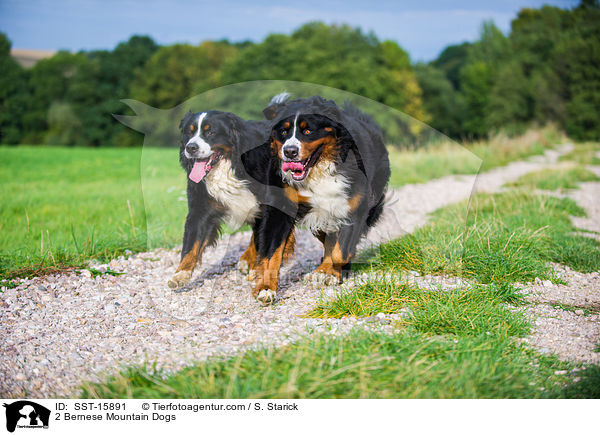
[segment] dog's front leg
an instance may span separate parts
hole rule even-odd
[[[175,273],[168,282],[169,287],[175,289],[184,286],[191,280],[193,271],[198,263],[201,262],[203,252],[207,246],[213,243],[217,240],[221,220],[218,216],[203,215],[201,216],[194,212],[190,212],[187,217],[185,226],[180,263]]]
[[[273,207],[265,206],[265,210],[261,224],[257,235],[258,237],[257,243],[258,255],[256,263],[257,281],[253,294],[256,299],[264,305],[271,305],[275,300],[278,284],[280,267],[285,254],[291,252],[295,241],[293,228],[294,224],[294,218]]]

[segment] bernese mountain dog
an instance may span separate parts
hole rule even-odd
[[[169,287],[175,289],[183,286],[190,281],[196,264],[201,261],[202,255],[207,246],[216,243],[222,223],[226,222],[235,229],[248,222],[256,230],[260,219],[258,195],[263,189],[260,181],[248,175],[241,161],[241,155],[250,152],[257,161],[266,161],[269,156],[261,157],[265,152],[261,146],[268,137],[271,124],[267,121],[246,121],[232,113],[216,111],[209,111],[196,113],[188,112],[180,123],[182,134],[179,159],[188,176],[187,190],[188,212],[185,224],[180,264],[168,282]],[[242,256],[237,267],[245,272],[255,263],[256,255],[254,235],[249,246]]]
[[[287,101],[280,99],[264,110],[265,116],[274,122],[269,138],[263,146],[267,151],[269,161],[262,173],[253,176],[262,176],[265,188],[260,221],[254,234],[257,280],[253,293],[256,299],[266,305],[275,301],[281,263],[285,256],[293,250],[295,225],[299,224],[308,228],[323,243],[324,253],[321,265],[307,278],[326,283],[341,282],[344,273],[348,270],[360,239],[377,221],[382,212],[390,170],[388,155],[380,130],[372,118],[347,103],[342,110],[332,101],[317,96]],[[257,160],[241,156],[250,172]]]

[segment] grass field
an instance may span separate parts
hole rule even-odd
[[[214,358],[173,374],[154,372],[151,367],[131,367],[104,382],[82,386],[82,397],[232,397],[368,397],[372,398],[599,397],[600,369],[589,366],[577,384],[566,372],[574,366],[531,351],[516,341],[530,331],[530,323],[523,313],[524,301],[515,284],[538,277],[554,279],[547,261],[557,261],[580,271],[599,270],[600,258],[598,242],[576,235],[568,216],[584,214],[571,200],[531,194],[527,191],[559,177],[562,181],[549,188],[566,188],[590,176],[579,167],[567,176],[545,173],[520,180],[505,193],[477,196],[470,202],[468,216],[464,217],[465,203],[437,210],[429,224],[410,235],[383,245],[369,267],[394,273],[395,279],[377,277],[334,300],[321,302],[307,317],[373,316],[379,313],[406,313],[395,322],[393,335],[357,330],[346,336],[313,336],[283,347],[249,351],[232,358]],[[0,148],[3,182],[0,241],[3,276],[41,274],[40,265],[51,268],[82,265],[90,258],[107,259],[125,252],[178,244],[186,207],[182,191],[186,181],[172,149],[78,149],[30,147]],[[477,172],[480,161],[462,148],[453,154],[449,145],[440,148],[405,152],[392,151],[393,182],[396,186],[446,175]],[[530,134],[521,141],[496,138],[496,143],[471,145],[472,150],[485,157],[483,167],[487,169],[540,152],[555,143],[542,134]],[[472,282],[452,291],[431,291],[401,280],[406,270],[459,275]],[[595,145],[587,144],[571,153],[571,159],[581,164],[593,161]]]
[[[474,174],[537,154],[541,154],[549,147],[563,142],[565,138],[550,126],[540,130],[530,130],[521,136],[512,138],[499,134],[485,141],[478,141],[461,146],[452,142],[446,142],[414,150],[404,150],[390,149],[390,158],[392,173],[390,184],[394,186],[400,186],[411,183],[419,183],[449,175],[468,174]]]
[[[172,149],[106,149],[25,146],[13,147],[0,147],[0,178],[3,188],[0,194],[0,279],[29,276],[69,267],[84,267],[89,258],[105,261],[130,251],[134,252],[156,247],[170,247],[180,243],[186,210],[185,194],[185,177],[178,164],[177,152]],[[486,169],[534,154],[539,154],[562,139],[553,128],[533,131],[518,139],[497,136],[490,141],[471,144],[468,148],[448,144],[412,151],[390,150],[393,186],[425,181],[447,175],[476,173],[482,166]]]
[[[563,190],[576,188],[579,182],[599,181],[600,178],[583,166],[579,165],[569,165],[569,166],[552,169],[547,169],[526,174],[515,181],[509,184],[509,186],[518,187],[529,190],[535,189],[546,190]]]
[[[152,371],[151,367],[131,367],[101,383],[84,384],[81,391],[84,398],[446,398],[600,398],[600,367],[588,366],[576,383],[568,372],[576,366],[530,350],[515,340],[530,333],[531,324],[523,309],[526,303],[522,294],[512,282],[550,275],[545,255],[551,255],[554,261],[595,270],[600,269],[600,247],[596,241],[580,253],[567,249],[551,254],[569,236],[568,213],[582,213],[571,201],[535,196],[525,197],[518,191],[497,196],[483,195],[475,201],[474,209],[477,219],[469,221],[465,238],[476,237],[465,243],[466,252],[447,255],[456,248],[444,249],[451,231],[458,240],[465,227],[449,225],[454,206],[441,210],[426,227],[415,234],[384,245],[377,263],[380,270],[396,272],[390,276],[378,276],[332,300],[323,301],[306,316],[315,317],[374,316],[379,313],[404,313],[394,325],[396,332],[389,334],[356,329],[346,336],[313,336],[287,346],[248,351],[232,358],[214,358],[172,374]],[[403,273],[406,268],[432,272],[467,275],[472,283],[452,290],[429,290],[403,280]],[[543,203],[548,211],[547,217],[529,222],[531,210]],[[406,249],[421,246],[422,263],[436,264],[431,271],[414,262],[415,253]],[[548,225],[556,226],[551,235],[540,230]],[[464,269],[457,259],[464,258]]]
[[[0,181],[3,187],[0,196],[0,277],[24,276],[44,272],[44,268],[60,268],[70,266],[81,266],[90,258],[105,260],[123,254],[126,250],[135,251],[145,250],[147,246],[146,222],[156,220],[156,216],[147,216],[143,198],[140,167],[141,149],[109,149],[42,147],[0,147]],[[160,219],[176,223],[150,235],[154,242],[169,246],[177,243],[181,236],[181,225],[177,225],[185,217],[186,203],[178,199],[185,186],[185,178],[178,167],[177,154],[172,150],[150,149],[144,151],[143,185],[148,195],[169,204],[162,207]],[[155,171],[154,166],[159,166],[161,170]]]
[[[150,367],[131,367],[101,383],[82,385],[82,397],[121,398],[417,398],[600,398],[600,368],[592,365],[577,373],[578,381],[568,372],[577,366],[537,353],[520,344],[518,339],[530,333],[531,324],[523,309],[528,305],[516,283],[531,281],[537,277],[556,280],[547,261],[558,262],[584,272],[600,270],[600,244],[595,240],[577,235],[569,216],[583,216],[585,212],[571,200],[526,192],[523,187],[532,185],[528,182],[498,194],[477,194],[470,202],[466,219],[463,212],[467,204],[457,204],[438,210],[427,225],[410,235],[382,245],[370,264],[375,272],[367,282],[340,294],[335,300],[323,300],[306,316],[313,317],[375,316],[379,313],[401,313],[392,334],[356,330],[345,336],[313,336],[287,346],[249,351],[230,358],[214,358],[175,373],[154,372]],[[414,270],[422,273],[456,275],[469,280],[457,288],[444,291],[420,287],[404,279],[405,272]],[[568,178],[569,183],[587,180],[587,174],[580,171]]]

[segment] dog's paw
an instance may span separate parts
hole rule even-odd
[[[272,304],[275,301],[276,293],[275,291],[268,289],[264,289],[260,291],[256,297],[257,301],[262,302],[263,306],[267,306]]]
[[[192,276],[192,272],[184,270],[174,274],[172,278],[168,282],[168,286],[173,289],[178,289],[176,288],[182,287],[190,281]]]
[[[251,269],[248,274],[246,278],[249,281],[255,281],[258,277],[258,273],[255,269]]]
[[[337,276],[320,272],[315,271],[308,274],[304,277],[304,282],[308,284],[308,283],[317,284],[328,286],[334,285],[339,283],[339,279]]]
[[[237,264],[237,269],[243,274],[247,274],[250,272],[250,268],[248,262],[245,260],[241,259]]]

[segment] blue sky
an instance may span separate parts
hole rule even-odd
[[[112,49],[118,42],[126,40],[133,34],[147,34],[160,44],[186,42],[195,44],[207,39],[220,39],[261,41],[269,32],[289,33],[307,21],[319,20],[328,23],[347,23],[375,33],[381,39],[393,39],[409,52],[413,60],[432,60],[447,45],[476,39],[483,20],[492,19],[505,33],[510,27],[510,22],[522,7],[538,7],[545,4],[568,8],[578,5],[578,0],[519,0],[489,1],[483,0],[385,1],[371,2],[367,0],[327,1],[304,0],[289,3],[263,0],[246,1],[196,0],[168,1],[148,0],[144,1],[80,0],[0,0],[0,31],[6,33],[13,43],[13,48],[42,49],[52,50],[67,49],[72,51],[96,49]]]

